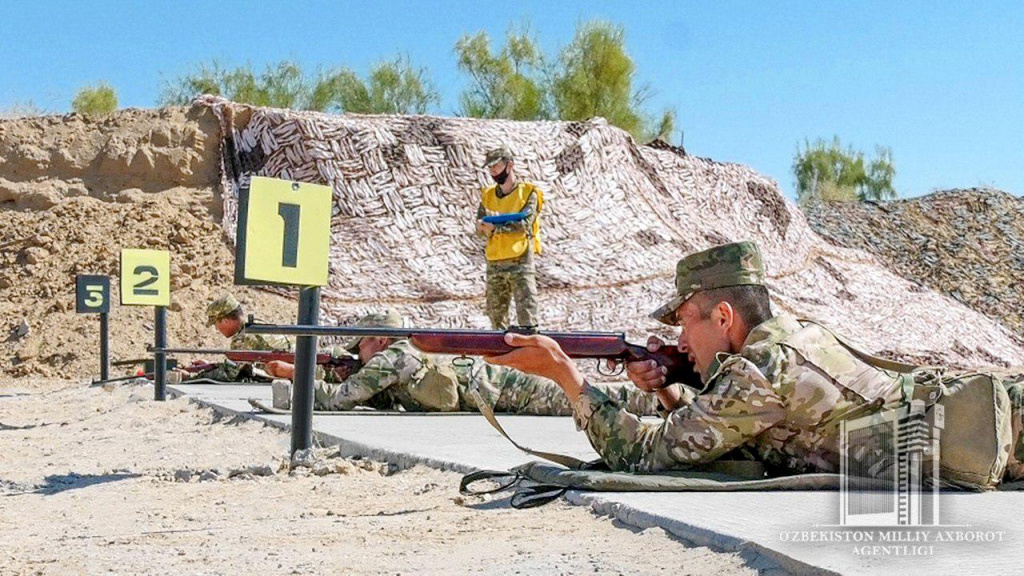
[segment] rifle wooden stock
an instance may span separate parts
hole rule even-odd
[[[493,330],[429,329],[257,324],[250,321],[244,329],[253,334],[279,334],[297,336],[333,336],[406,338],[417,348],[427,353],[474,356],[494,356],[510,352],[515,349],[504,342],[505,332]],[[620,363],[653,360],[668,369],[667,382],[679,383],[699,389],[703,387],[700,378],[687,358],[674,346],[666,346],[655,352],[649,352],[645,346],[627,343],[623,333],[607,332],[535,332],[555,340],[569,357],[577,359],[589,358],[613,360]],[[513,332],[527,334],[534,333],[512,329]]]
[[[254,350],[237,349],[165,348],[159,349],[150,347],[148,351],[161,351],[168,354],[188,354],[221,355],[234,362],[252,363],[257,362],[283,361],[294,364],[296,355],[292,352],[280,351]],[[317,353],[316,358],[316,363],[322,365],[337,366],[352,366],[359,363],[359,359],[352,357],[336,357],[326,353]]]

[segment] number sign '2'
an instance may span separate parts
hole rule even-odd
[[[324,286],[328,280],[332,190],[327,186],[261,177],[252,177],[250,187],[240,195],[236,253],[236,284],[281,284],[305,286]]]
[[[76,313],[109,313],[110,283],[108,276],[94,275],[76,275]]]
[[[159,306],[170,306],[170,256],[169,251],[136,249],[122,249],[121,254],[120,292],[122,305]]]

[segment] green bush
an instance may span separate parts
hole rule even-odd
[[[80,89],[75,96],[72,102],[72,108],[75,112],[86,115],[97,116],[102,116],[110,114],[117,110],[118,102],[116,91],[110,86],[104,82],[100,82],[97,86],[87,86]]]

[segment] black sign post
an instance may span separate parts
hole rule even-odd
[[[332,202],[332,189],[328,186],[252,176],[248,187],[240,188],[236,254],[235,283],[239,285],[282,285],[299,287],[298,324],[315,325],[319,322],[320,287],[328,284]],[[296,339],[295,367],[292,404],[292,453],[312,447],[312,425],[317,336],[301,336]]]
[[[110,371],[109,342],[109,326],[108,321],[110,297],[110,281],[107,276],[95,275],[77,275],[76,280],[76,312],[82,314],[99,314],[100,320],[100,380],[108,380]]]
[[[296,337],[295,367],[292,406],[292,420],[293,432],[291,440],[291,451],[308,450],[312,445],[312,422],[314,402],[314,380],[316,368],[317,336],[306,336]],[[301,288],[299,295],[298,325],[319,325],[320,290],[318,286]]]
[[[154,400],[163,402],[166,398],[166,373],[167,369],[166,356],[166,352],[162,351],[167,347],[166,325],[167,313],[167,308],[163,306],[156,306],[154,326],[155,336],[154,342],[156,351],[154,353]]]
[[[170,289],[170,255],[169,251],[139,249],[122,249],[120,260],[121,305],[153,306],[155,310],[154,330],[155,334],[154,343],[157,350],[154,354],[154,400],[165,401],[166,369],[166,353],[162,351],[166,346],[166,330],[167,308],[171,304]]]

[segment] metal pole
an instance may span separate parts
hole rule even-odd
[[[292,454],[300,450],[308,450],[312,445],[312,421],[314,398],[314,379],[316,367],[317,336],[305,335],[296,337],[295,367],[292,404],[292,433],[291,450]],[[320,287],[304,287],[300,291],[297,323],[301,325],[317,325],[319,320]]]
[[[110,368],[111,366],[109,352],[109,330],[108,313],[104,312],[99,314],[100,318],[100,380],[104,381],[109,379]]]
[[[166,347],[167,342],[166,333],[166,324],[167,312],[166,307],[158,306],[155,309],[155,320],[154,324],[155,338],[155,348],[158,350],[154,352],[154,390],[155,394],[154,399],[158,401],[164,401],[166,394],[165,388],[166,382],[166,353],[160,350]]]

